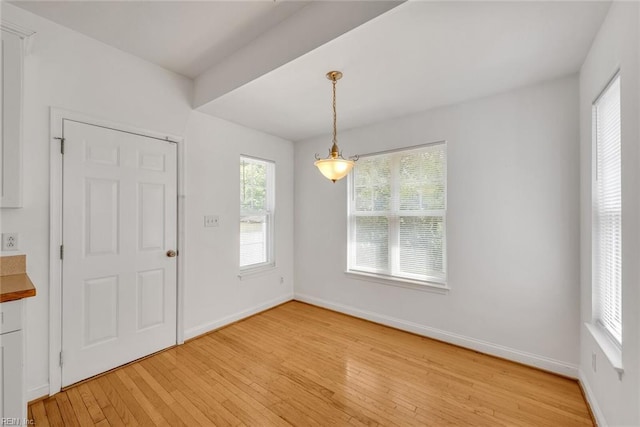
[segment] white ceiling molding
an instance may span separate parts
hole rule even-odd
[[[35,34],[35,31],[29,29],[18,25],[3,19],[1,21],[0,28],[4,31],[9,32],[23,38],[29,37]]]
[[[23,39],[23,53],[25,56],[29,55],[32,49],[33,42],[36,32],[27,28],[13,23],[6,20],[2,19],[0,25],[0,29],[7,32],[15,35]]]

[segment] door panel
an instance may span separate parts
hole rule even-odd
[[[66,386],[175,344],[176,338],[176,258],[166,257],[167,250],[175,250],[177,229],[176,144],[116,130],[65,120],[62,125],[66,151],[63,157],[63,242],[64,248],[62,298],[63,354],[62,385]]]
[[[163,209],[165,202],[164,197],[166,190],[164,184],[144,183],[140,183],[138,191],[139,207],[138,227],[140,232],[139,239],[139,249],[142,251],[162,250],[164,243],[164,232],[165,228],[164,209]]]
[[[107,277],[85,280],[83,289],[84,295],[84,309],[83,318],[85,335],[84,344],[85,347],[117,338],[118,312],[118,290],[119,284],[118,276]]]
[[[85,198],[85,235],[86,239],[85,246],[85,253],[87,256],[111,254],[118,254],[119,232],[119,182],[116,180],[85,178],[85,184],[86,193]]]
[[[164,309],[163,304],[164,300],[165,278],[163,269],[157,269],[138,273],[138,278],[137,282],[138,290],[138,308],[137,312],[138,326],[138,331],[164,323]]]

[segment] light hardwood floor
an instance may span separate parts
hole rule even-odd
[[[409,426],[415,425],[546,426],[594,425],[578,385],[575,381],[461,348],[396,330],[298,302],[290,302],[278,307],[161,353],[108,373],[29,406],[29,415],[39,426],[178,425],[294,425],[298,426],[361,425]]]

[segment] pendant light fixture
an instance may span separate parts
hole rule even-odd
[[[353,156],[348,159],[344,159],[341,152],[338,147],[337,142],[337,125],[336,102],[336,82],[344,75],[339,71],[331,71],[326,74],[327,79],[331,80],[333,88],[333,143],[328,158],[321,159],[317,153],[315,156],[316,160],[315,164],[323,175],[334,182],[348,175],[358,158],[358,156]]]

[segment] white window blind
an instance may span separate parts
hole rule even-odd
[[[618,75],[593,105],[593,120],[594,126],[596,171],[594,184],[593,223],[593,274],[594,320],[612,336],[618,344],[622,343],[622,210],[621,183],[621,132],[620,109],[620,78]]]
[[[271,162],[242,156],[240,160],[240,269],[242,270],[266,266],[274,264],[273,238],[274,218],[274,184],[275,164]]]
[[[358,272],[425,282],[446,283],[446,148],[444,142],[406,150],[361,157],[350,177],[349,194],[349,250],[348,271]]]

